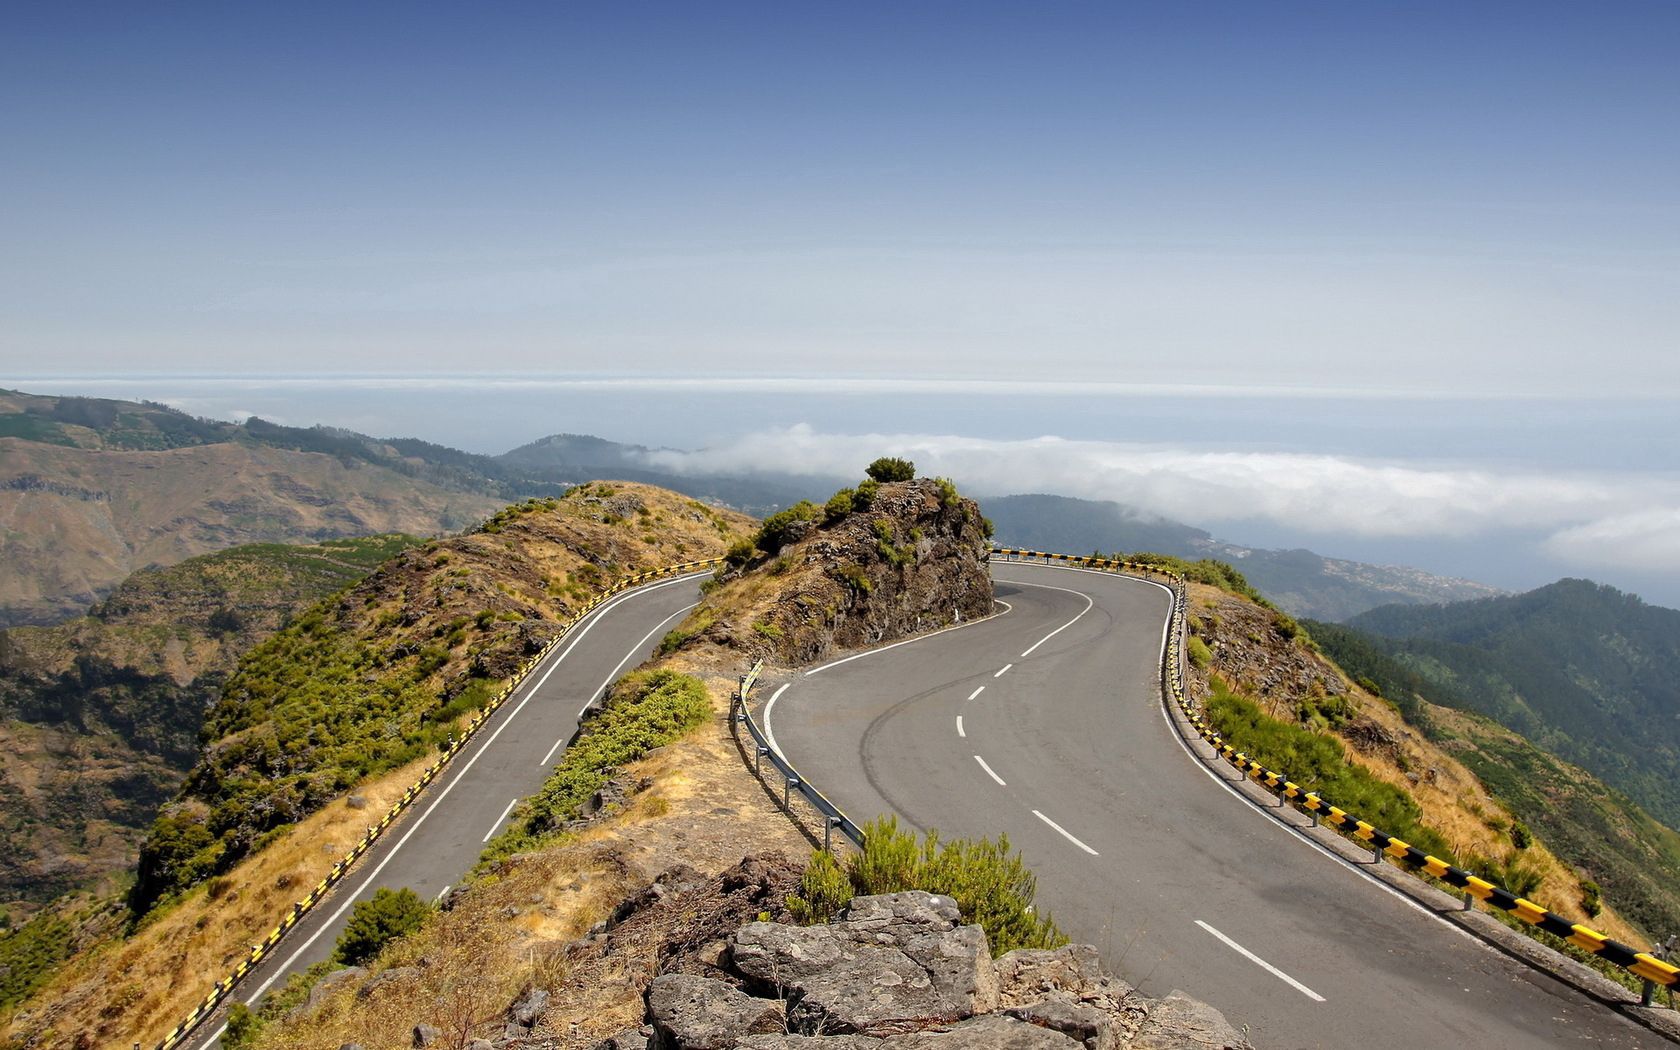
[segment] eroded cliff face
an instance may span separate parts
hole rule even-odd
[[[924,631],[989,615],[993,607],[993,589],[987,566],[989,543],[977,503],[958,494],[948,481],[918,479],[879,486],[867,507],[786,523],[776,551],[763,552],[728,573],[673,636],[671,644],[701,650],[709,646],[728,650],[738,663],[741,654],[791,666],[816,662],[838,652],[885,643]]]

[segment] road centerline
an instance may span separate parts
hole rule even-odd
[[[985,690],[985,686],[983,685],[975,689],[967,698],[968,702],[975,699]]]
[[[1218,939],[1236,952],[1311,999],[1316,1002],[1326,1002],[1324,997],[1252,952],[1219,930],[1204,921],[1197,919],[1195,924]]]
[[[1083,851],[1092,856],[1100,856],[1099,852],[1069,832],[1059,824],[1037,809],[1030,811],[1040,820]]]
[[[1010,663],[1005,665],[994,674],[994,679],[999,678],[1013,667],[1014,664]]]
[[[1007,786],[1005,781],[994,771],[982,756],[975,754],[973,757],[985,772],[1000,786]]]
[[[957,732],[959,737],[966,738],[966,732],[964,728],[963,717],[962,715],[957,715],[956,720]]]

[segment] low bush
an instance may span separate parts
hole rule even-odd
[[[815,853],[802,878],[800,895],[789,898],[788,905],[798,922],[824,922],[840,911],[853,896],[919,890],[953,897],[965,922],[979,924],[985,931],[994,956],[1019,948],[1054,948],[1068,941],[1049,916],[1035,913],[1036,880],[1018,853],[1011,852],[1007,837],[975,840],[959,839],[942,842],[935,831],[922,838],[898,826],[896,818],[882,817],[864,827],[864,848],[849,859],[842,882],[837,861],[823,850]]]
[[[851,488],[841,488],[826,503],[824,507],[825,517],[825,524],[833,524],[843,519],[854,510],[855,490]]]
[[[915,467],[912,461],[895,457],[881,457],[872,462],[866,469],[866,473],[869,478],[878,482],[901,482],[913,480],[915,476]]]
[[[871,508],[879,492],[880,482],[871,478],[859,484],[853,492],[852,507],[854,511],[863,511]]]
[[[419,931],[431,913],[431,908],[410,888],[399,889],[379,888],[371,899],[357,902],[335,948],[334,961],[346,966],[359,965],[374,958],[392,940]]]
[[[801,524],[820,522],[824,516],[824,511],[808,500],[803,500],[765,519],[754,541],[756,548],[768,554],[774,554],[794,538]]]
[[[1211,651],[1202,639],[1193,636],[1188,638],[1185,649],[1190,662],[1197,668],[1206,668],[1210,664],[1212,657]]]

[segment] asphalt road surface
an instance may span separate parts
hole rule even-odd
[[[654,584],[617,596],[577,626],[474,738],[403,817],[358,864],[356,869],[288,935],[273,955],[241,984],[234,997],[253,1004],[284,978],[330,956],[354,902],[369,899],[378,888],[411,888],[427,900],[438,898],[473,867],[489,839],[504,826],[515,802],[537,791],[577,727],[583,708],[599,698],[607,684],[648,657],[663,636],[697,600],[699,575]],[[220,1021],[206,1024],[186,1045],[202,1049],[217,1045],[221,1031]]]
[[[993,563],[1001,616],[761,684],[758,695],[774,697],[760,717],[777,747],[808,779],[858,822],[888,812],[916,827],[958,836],[1007,835],[1039,876],[1039,901],[1074,940],[1094,942],[1119,974],[1153,996],[1179,988],[1218,1007],[1261,1048],[1442,1047],[1669,1047],[1667,1041],[1547,976],[1513,961],[1303,840],[1239,797],[1189,753],[1164,714],[1158,671],[1171,597],[1163,587],[1111,575],[1015,563]]]

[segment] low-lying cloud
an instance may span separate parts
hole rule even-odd
[[[692,452],[650,452],[650,466],[681,473],[774,472],[805,476],[854,476],[874,457],[888,453],[914,459],[921,473],[951,476],[978,494],[1045,492],[1114,502],[1203,528],[1234,521],[1265,521],[1305,535],[1419,539],[1459,539],[1503,533],[1542,534],[1546,553],[1566,563],[1680,570],[1680,481],[1670,476],[1516,472],[1464,466],[1364,460],[1325,454],[1204,450],[1161,445],[1070,440],[1057,437],[997,440],[951,435],[821,433],[805,425],[747,434],[723,446]]]

